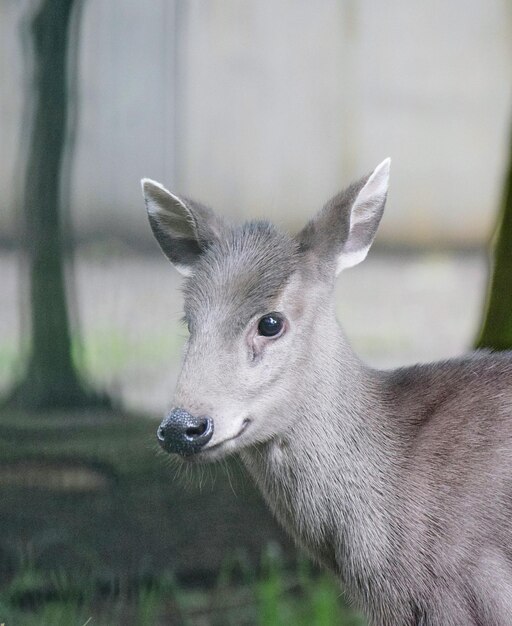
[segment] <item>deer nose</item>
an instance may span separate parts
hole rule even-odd
[[[163,449],[170,453],[176,453],[186,457],[197,453],[206,445],[213,435],[213,420],[208,417],[197,417],[192,415],[182,408],[175,408],[164,418],[157,431],[157,437],[160,444]]]

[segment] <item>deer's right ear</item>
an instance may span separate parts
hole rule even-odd
[[[390,159],[386,159],[370,174],[364,177],[330,200],[324,207],[306,226],[297,236],[300,248],[303,252],[312,252],[327,268],[332,267],[335,274],[362,261],[366,256],[373,241],[384,210],[388,189],[390,165]]]
[[[172,194],[160,184],[150,179],[144,178],[141,182],[149,220],[153,233],[164,253],[182,275],[190,275],[193,271],[195,263],[214,238],[221,237],[222,223],[212,210],[196,202]]]

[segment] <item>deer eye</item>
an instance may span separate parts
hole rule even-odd
[[[258,325],[258,334],[265,337],[276,337],[281,334],[284,327],[284,321],[282,317],[277,313],[269,313],[260,319]]]

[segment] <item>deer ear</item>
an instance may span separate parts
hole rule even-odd
[[[189,275],[193,272],[194,266],[200,256],[213,240],[221,235],[222,223],[212,210],[196,202],[172,194],[160,184],[150,179],[144,178],[141,182],[149,220],[153,233],[164,253],[178,270],[185,275]]]
[[[330,200],[318,214],[306,226],[298,236],[300,246],[303,251],[312,251],[321,261],[334,263],[336,275],[342,270],[360,263],[366,256],[374,238],[383,213],[388,190],[390,163],[389,157],[381,163],[370,175],[364,177]]]

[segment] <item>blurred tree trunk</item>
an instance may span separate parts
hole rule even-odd
[[[492,265],[483,324],[476,342],[476,347],[500,350],[512,349],[512,136],[511,136],[508,168],[505,181],[497,229],[494,239],[493,252],[493,265]]]
[[[31,340],[28,364],[24,378],[14,391],[10,402],[24,408],[38,410],[42,409],[80,407],[95,402],[97,398],[85,390],[73,363],[70,327],[66,297],[64,239],[60,200],[62,159],[67,135],[68,107],[68,86],[67,65],[70,41],[70,24],[73,10],[80,0],[43,0],[29,25],[34,57],[33,97],[34,105],[24,188],[24,245],[29,264]],[[77,45],[76,39],[71,45]]]

